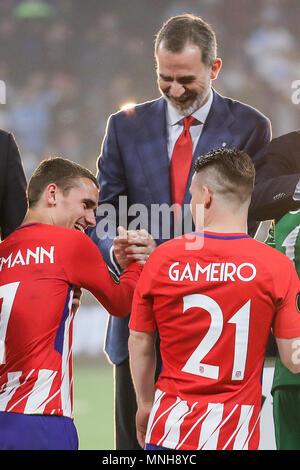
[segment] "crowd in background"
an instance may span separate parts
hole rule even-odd
[[[6,83],[6,104],[0,104],[0,127],[13,132],[19,145],[27,177],[41,160],[48,155],[60,155],[81,163],[94,171],[108,116],[127,102],[140,102],[158,97],[153,50],[154,36],[165,20],[174,14],[193,13],[202,17],[211,24],[216,33],[219,46],[218,54],[223,60],[223,68],[214,86],[218,92],[245,102],[259,109],[272,120],[273,137],[299,128],[300,108],[292,102],[292,82],[299,79],[300,57],[298,46],[300,39],[298,23],[300,9],[299,0],[118,0],[112,2],[107,0],[6,0],[0,3],[0,79]]]

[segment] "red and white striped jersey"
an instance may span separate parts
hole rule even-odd
[[[113,280],[98,249],[88,236],[78,231],[44,224],[32,224],[20,227],[0,244],[0,411],[4,411],[31,414],[52,414],[73,417],[72,331],[74,316],[72,309],[73,286],[81,287],[90,291],[112,315],[125,316],[130,312],[133,292],[141,271],[141,266],[133,262],[124,272],[118,284]]]
[[[149,420],[146,439],[147,444],[155,441],[155,445],[173,449],[210,450],[225,449],[236,450],[247,450],[251,438],[251,448],[256,448],[258,435],[255,431],[259,421],[255,408],[259,409],[260,403],[250,405],[240,404],[242,399],[238,398],[235,405],[226,403],[223,396],[213,395],[209,397],[211,402],[204,401],[202,396],[188,401],[174,395],[170,392],[164,392],[158,388],[156,390],[154,404]]]
[[[259,421],[261,406],[261,377],[269,333],[272,327],[275,336],[283,338],[300,337],[300,317],[296,303],[300,287],[298,276],[291,261],[281,253],[243,234],[199,233],[178,238],[167,242],[156,249],[147,261],[135,291],[129,328],[138,331],[159,331],[162,362],[162,370],[156,385],[155,399],[148,424],[146,443],[174,449],[257,449],[259,442]]]

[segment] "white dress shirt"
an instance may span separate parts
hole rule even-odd
[[[175,143],[179,137],[182,132],[184,127],[183,122],[184,116],[177,110],[167,101],[167,136],[168,154],[170,159],[171,159]],[[197,144],[202,132],[204,124],[210,110],[213,99],[213,94],[211,88],[209,97],[206,103],[192,114],[192,115],[196,120],[190,128],[190,133],[192,138],[193,144],[193,150],[195,150]]]

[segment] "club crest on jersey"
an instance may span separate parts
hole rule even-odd
[[[300,293],[299,291],[296,297],[296,306],[299,313],[300,313]]]
[[[120,284],[120,281],[118,276],[108,267],[109,273],[112,279],[116,284]]]

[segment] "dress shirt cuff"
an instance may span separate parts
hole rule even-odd
[[[293,200],[298,201],[300,201],[300,180],[299,180],[297,185],[293,196]]]
[[[120,276],[123,270],[122,268],[117,261],[114,255],[114,251],[113,246],[111,246],[110,253],[110,259],[113,266],[117,274]]]

